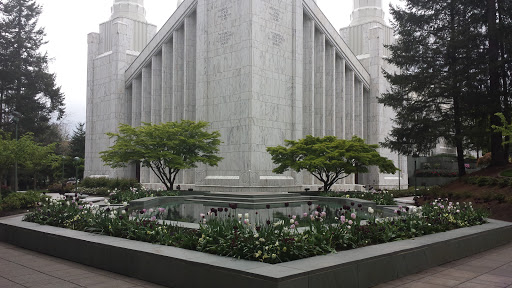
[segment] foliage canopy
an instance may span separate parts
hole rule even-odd
[[[0,182],[2,182],[4,172],[13,167],[16,161],[20,167],[33,176],[33,180],[34,190],[37,185],[38,174],[51,168],[59,161],[59,157],[56,156],[54,152],[56,144],[45,145],[35,142],[31,133],[25,134],[16,141],[16,139],[11,139],[10,134],[1,132],[0,135]]]
[[[180,122],[170,122],[159,124],[144,123],[141,127],[134,127],[124,124],[119,125],[119,133],[107,133],[111,138],[115,138],[115,144],[108,150],[100,153],[103,161],[112,168],[124,167],[128,164],[140,164],[151,169],[165,186],[167,190],[172,190],[178,171],[197,167],[197,163],[202,163],[211,166],[216,166],[223,158],[216,155],[219,151],[220,139],[220,133],[216,131],[210,133],[205,130],[209,124],[203,121],[197,122],[186,120]]]
[[[368,166],[378,166],[379,170],[384,173],[394,173],[398,170],[394,165],[392,161],[380,155],[377,151],[378,145],[372,145],[364,143],[364,140],[356,136],[349,140],[339,139],[334,136],[326,136],[322,138],[308,135],[306,138],[295,141],[291,140],[285,140],[285,146],[269,147],[266,150],[271,154],[273,163],[279,165],[272,172],[281,174],[290,169],[297,171],[306,170],[324,184],[324,191],[328,191],[337,181],[355,173],[368,173]]]
[[[64,115],[64,96],[56,83],[56,75],[48,72],[49,56],[41,51],[41,47],[45,44],[44,38],[45,34],[44,29],[38,26],[38,19],[42,11],[41,6],[37,4],[35,0],[7,0],[0,3],[0,52],[0,128],[5,131],[14,132],[14,125],[3,125],[14,110],[22,114],[19,124],[20,135],[30,131],[38,141],[47,134],[51,127],[50,121],[53,116],[59,119]]]
[[[493,163],[499,164],[499,157],[503,158],[501,135],[496,136],[490,128],[498,120],[494,113],[503,111],[506,117],[510,117],[510,95],[512,32],[510,34],[512,5],[510,1],[499,0],[477,1],[442,0],[432,1],[404,0],[404,4],[390,9],[393,19],[393,27],[398,37],[396,42],[388,47],[392,55],[387,59],[389,63],[399,68],[400,74],[384,73],[391,85],[391,89],[380,97],[379,102],[394,109],[396,113],[395,124],[389,136],[382,145],[402,154],[429,154],[441,138],[457,149],[457,158],[460,177],[465,174],[464,161],[464,149],[492,150]]]

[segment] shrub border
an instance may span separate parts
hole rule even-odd
[[[271,287],[280,288],[297,287],[301,288],[322,287],[333,287],[342,283],[348,287],[368,287],[412,274],[433,267],[509,243],[512,239],[512,223],[490,219],[488,224],[459,229],[406,240],[365,247],[322,256],[318,256],[274,265],[256,262],[234,259],[171,247],[48,226],[23,221],[21,216],[0,219],[0,240],[17,246],[113,272],[171,287],[202,287],[216,283],[226,287]]]

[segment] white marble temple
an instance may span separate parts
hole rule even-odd
[[[382,141],[391,127],[392,112],[377,103],[377,97],[389,87],[382,75],[381,68],[392,70],[384,60],[387,54],[382,45],[392,43],[392,32],[384,21],[381,0],[355,0],[351,25],[337,33],[313,0],[187,0],[178,2],[178,7],[159,32],[145,20],[144,0],[114,0],[111,19],[100,25],[100,33],[89,33],[87,100],[86,175],[105,175],[111,177],[138,177],[141,182],[151,187],[159,187],[157,179],[147,168],[129,167],[125,169],[112,169],[103,165],[98,153],[112,145],[105,133],[115,132],[120,122],[137,126],[144,122],[157,123],[184,119],[209,121],[212,129],[222,134],[221,156],[225,159],[216,167],[201,166],[179,174],[177,182],[181,187],[217,191],[290,191],[308,188],[315,190],[320,184],[308,173],[287,172],[283,176],[272,173],[274,166],[265,148],[283,144],[285,139],[300,139],[307,135],[335,135],[341,138],[364,137],[370,144]],[[380,187],[396,186],[398,181],[373,169],[371,174],[347,177],[337,185],[337,189],[356,189],[365,184]],[[397,162],[397,156],[382,148],[381,153]],[[402,174],[402,185],[407,185],[407,175]],[[401,157],[401,167],[406,167],[406,157]]]

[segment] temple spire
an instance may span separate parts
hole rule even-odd
[[[142,22],[147,22],[146,17],[146,11],[144,7],[144,0],[114,0],[114,2],[111,11],[112,11],[111,20],[122,17],[122,18],[126,18]]]
[[[351,15],[351,26],[372,22],[377,22],[385,24],[385,15],[384,11],[382,7],[382,0],[353,0],[353,11]]]

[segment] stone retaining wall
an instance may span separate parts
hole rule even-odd
[[[0,219],[0,240],[28,249],[117,273],[171,287],[205,287],[218,284],[223,287],[262,287],[289,288],[338,287],[369,287],[500,246],[512,242],[512,223],[494,220],[487,224],[424,236],[413,239],[377,245],[273,265],[224,257],[176,248],[47,226],[21,221],[22,216]]]

